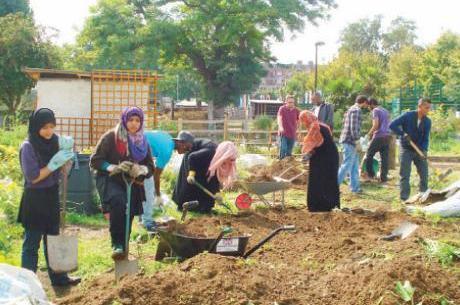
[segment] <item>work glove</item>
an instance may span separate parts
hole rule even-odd
[[[189,171],[187,179],[187,182],[190,184],[195,184],[195,178],[196,172],[191,170],[192,171]]]
[[[52,172],[63,166],[66,162],[70,160],[74,157],[74,153],[71,151],[64,150],[60,150],[52,157],[47,166],[48,169]]]
[[[305,154],[302,156],[302,162],[306,162],[305,163],[309,161],[312,155],[309,153]]]
[[[107,171],[109,171],[111,176],[114,175],[122,173],[129,173],[133,165],[134,164],[130,161],[124,161],[117,165],[110,165],[107,169]]]
[[[62,150],[72,151],[74,146],[74,141],[72,137],[70,136],[60,136],[59,139],[59,149]]]
[[[158,207],[161,208],[163,205],[163,198],[160,196],[155,196],[154,201],[154,207]]]
[[[133,164],[130,170],[129,171],[129,175],[133,178],[137,178],[140,176],[146,176],[148,173],[148,169],[146,166],[137,164]]]

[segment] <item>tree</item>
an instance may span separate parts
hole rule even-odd
[[[159,84],[159,91],[164,95],[172,97],[176,100],[180,100],[194,98],[200,98],[202,90],[202,87],[199,76],[193,68],[188,65],[188,61],[184,60],[179,60],[169,63],[164,64],[161,71],[163,76]]]
[[[369,53],[379,53],[381,49],[382,29],[382,15],[377,15],[372,20],[368,18],[361,19],[356,22],[350,24],[341,32],[340,41],[341,45],[340,49],[347,52],[360,53],[368,52]]]
[[[294,74],[293,74],[291,78],[287,81],[286,85],[282,88],[282,92],[284,96],[289,95],[287,94],[294,95],[298,103],[299,102],[305,102],[305,94],[307,91],[307,86],[308,74],[305,72],[298,72]]]
[[[403,46],[400,50],[394,53],[391,57],[389,61],[388,68],[388,78],[387,87],[390,89],[396,89],[401,87],[410,86],[414,86],[416,81],[419,77],[422,63],[422,58],[423,52],[411,46]]]
[[[3,0],[1,1],[0,2],[0,17],[6,16],[7,14],[11,14],[22,13],[28,16],[32,16],[32,12],[29,5],[29,1],[27,0]]]
[[[141,18],[137,13],[135,4],[130,4],[125,0],[100,0],[98,4],[90,9],[91,15],[86,21],[82,31],[78,34],[76,45],[72,46],[65,46],[63,51],[67,58],[66,66],[73,66],[76,68],[84,70],[103,69],[154,69],[158,67],[159,47],[154,43],[147,41],[143,31],[145,27]],[[69,60],[75,63],[69,65]]]
[[[408,20],[402,17],[398,17],[391,21],[391,25],[387,30],[387,32],[382,35],[382,47],[386,54],[397,52],[402,48],[409,46],[415,46],[415,40],[417,37],[415,33],[416,27],[415,22],[411,20]]]
[[[358,94],[364,94],[378,98],[383,98],[385,95],[384,85],[386,81],[385,60],[378,54],[368,52],[360,54],[348,52],[341,50],[336,58],[326,66],[319,66],[318,81],[319,87],[328,101],[335,104],[336,108],[340,109],[348,107],[354,100]],[[310,74],[307,83],[307,87],[312,90],[313,88],[313,81],[314,75]]]
[[[24,67],[52,67],[53,63],[52,52],[53,48],[50,42],[46,40],[43,30],[36,27],[30,17],[26,17],[21,13],[9,14],[0,18],[0,49],[0,82],[0,101],[7,106],[9,114],[14,114],[21,104],[21,96],[34,85],[33,81],[26,76],[20,69]]]
[[[451,69],[455,67],[456,62],[454,54],[460,49],[460,35],[450,32],[446,32],[440,36],[436,43],[428,47],[424,53],[422,62],[421,77],[426,87],[432,84],[441,82],[446,83],[449,79]]]
[[[200,75],[204,86],[204,93],[211,110],[214,102],[218,105],[225,105],[238,99],[241,94],[250,93],[259,83],[260,79],[265,73],[262,64],[272,59],[268,46],[270,37],[279,40],[283,39],[283,28],[293,31],[298,31],[303,29],[305,21],[314,22],[319,19],[325,17],[326,10],[334,5],[333,0],[304,1],[298,0],[271,1],[255,0],[229,1],[205,0],[161,1],[157,0],[150,3],[162,9],[161,20],[145,15],[146,20],[150,18],[149,24],[153,36],[162,44],[165,57],[169,61],[185,56]]]
[[[342,32],[340,38],[341,45],[340,50],[355,53],[373,53],[385,55],[389,55],[400,50],[404,46],[414,46],[417,37],[415,33],[416,27],[414,21],[408,20],[402,17],[398,17],[391,21],[390,25],[387,29],[383,29],[382,24],[382,16],[378,15],[371,19],[367,18],[361,19],[356,22],[349,24]]]

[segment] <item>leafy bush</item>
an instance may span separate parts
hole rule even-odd
[[[161,178],[161,190],[164,191],[169,194],[172,194],[173,192],[177,177],[177,175],[171,170],[166,168],[162,173]]]
[[[22,172],[20,167],[19,158],[18,148],[15,148],[11,146],[0,145],[0,179],[5,179],[9,180],[10,179],[14,181],[19,183],[22,179]]]
[[[460,119],[456,118],[453,112],[441,105],[436,109],[430,112],[429,116],[432,122],[431,132],[430,136],[430,140],[434,142],[440,142],[445,141],[455,136],[460,124]]]
[[[254,122],[254,128],[258,130],[273,130],[276,124],[275,123],[276,120],[273,117],[265,115],[260,115]]]
[[[14,148],[19,148],[21,144],[27,136],[27,126],[25,125],[19,125],[17,126],[16,126],[10,130],[5,130],[7,129],[0,128],[0,144],[3,145],[10,146]]]
[[[176,121],[174,121],[167,119],[162,119],[159,121],[158,128],[156,129],[168,131],[172,131],[176,132],[178,131],[178,127]]]
[[[4,260],[4,258],[11,250],[13,241],[19,238],[22,231],[21,227],[16,222],[20,197],[21,196],[22,188],[18,186],[15,182],[2,180],[4,181],[0,181],[0,261]]]

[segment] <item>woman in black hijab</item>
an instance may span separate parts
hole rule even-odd
[[[23,242],[21,266],[34,272],[37,270],[38,254],[41,240],[44,239],[44,252],[47,263],[46,235],[59,235],[60,210],[59,203],[59,180],[60,174],[58,170],[73,157],[72,147],[73,140],[58,137],[54,132],[56,121],[52,110],[45,108],[41,108],[32,113],[29,119],[28,139],[23,142],[20,151],[20,160],[21,168],[25,178],[24,189],[20,205],[18,220],[25,229]],[[53,286],[59,286],[74,285],[80,282],[80,278],[71,278],[65,273],[55,273],[48,267],[48,273]]]

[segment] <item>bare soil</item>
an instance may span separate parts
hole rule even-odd
[[[234,216],[206,216],[188,220],[185,225],[188,233],[198,236],[216,236],[222,226],[232,226],[236,232],[251,234],[249,248],[275,228],[289,224],[296,225],[296,232],[282,232],[247,259],[204,253],[150,276],[140,275],[126,278],[116,285],[113,281],[113,274],[107,273],[65,297],[55,300],[59,304],[109,305],[114,304],[239,304],[328,304],[332,305],[371,304],[385,305],[403,303],[393,293],[396,281],[409,280],[416,289],[415,300],[425,305],[438,304],[441,294],[456,304],[460,304],[460,262],[449,268],[441,267],[439,263],[426,257],[418,238],[438,239],[444,236],[459,236],[459,224],[442,222],[435,225],[420,218],[412,218],[402,213],[382,211],[370,212],[357,210],[351,213],[338,212],[322,213],[310,213],[303,209],[291,209],[279,211],[265,209]],[[419,224],[418,230],[407,239],[390,242],[381,240],[381,236],[388,234],[405,219]]]
[[[270,166],[260,165],[255,166],[249,169],[249,171],[251,174],[247,180],[249,182],[258,182],[273,181],[273,177],[280,176],[285,179],[290,180],[304,171],[309,169],[294,157],[293,156],[279,160],[273,161]],[[292,181],[293,185],[306,185],[308,180],[308,172],[306,172],[305,175],[302,175]]]

